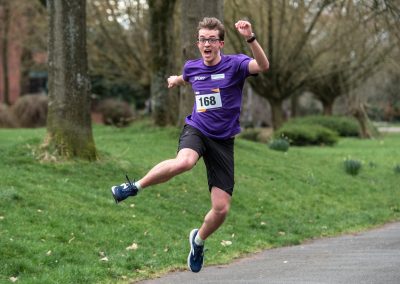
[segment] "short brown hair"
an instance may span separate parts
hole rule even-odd
[[[197,28],[197,32],[202,29],[215,30],[219,31],[218,32],[219,38],[222,42],[224,39],[225,30],[224,26],[220,20],[214,17],[206,17],[201,21],[200,21]]]

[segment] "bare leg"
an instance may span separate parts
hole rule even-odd
[[[169,180],[173,177],[188,170],[192,169],[198,160],[199,156],[197,152],[191,149],[186,148],[179,151],[176,158],[163,161],[158,164],[151,169],[139,182],[142,188],[161,183],[165,182]]]
[[[230,206],[231,196],[227,193],[219,188],[213,186],[211,193],[211,197],[212,207],[210,211],[206,215],[203,223],[199,230],[199,235],[202,240],[205,240],[221,226],[225,219],[229,210]]]

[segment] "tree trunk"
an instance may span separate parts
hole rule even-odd
[[[275,99],[267,98],[270,104],[271,108],[271,119],[274,131],[280,128],[283,125],[284,121],[283,101],[279,99]]]
[[[326,116],[332,116],[333,114],[333,107],[334,101],[321,101],[321,102],[323,106],[323,114]]]
[[[56,149],[56,153],[64,158],[71,158],[76,157],[91,160],[97,160],[97,155],[91,127],[90,102],[90,81],[87,69],[86,36],[86,0],[48,0],[49,26],[49,57],[48,61],[49,81],[49,102],[47,126],[47,136],[45,140],[45,145]]]
[[[1,48],[2,46],[1,54],[2,58],[1,63],[2,61],[3,76],[2,81],[3,79],[3,87],[4,87],[3,91],[4,103],[10,106],[9,89],[9,78],[8,51],[9,39],[8,41],[11,18],[10,15],[10,3],[7,1],[2,1],[1,5],[3,14],[3,22],[4,24],[1,31],[2,37],[2,41]]]
[[[360,134],[361,138],[368,139],[372,138],[373,137],[372,133],[369,119],[363,104],[359,104],[353,108],[352,113],[359,123],[361,132]]]
[[[156,125],[163,126],[168,125],[168,92],[166,80],[169,71],[169,60],[171,56],[171,41],[169,37],[172,29],[173,15],[175,4],[175,0],[168,1],[158,0],[149,1],[151,29],[152,68],[151,91],[151,106],[154,120]]]
[[[299,100],[300,94],[298,93],[296,93],[292,95],[290,99],[291,111],[290,117],[293,118],[297,117],[299,114]]]
[[[189,59],[194,59],[199,57],[198,49],[196,45],[197,37],[197,27],[199,22],[205,17],[215,17],[222,21],[223,21],[223,0],[198,0],[194,1],[190,0],[182,0],[182,39],[183,47],[182,49],[183,63]],[[191,113],[194,102],[194,95],[190,86],[187,85],[180,88],[180,95],[179,112],[178,123],[181,127],[184,124],[186,116]]]

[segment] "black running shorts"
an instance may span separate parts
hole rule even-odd
[[[209,189],[211,191],[212,187],[215,186],[232,195],[234,184],[234,138],[225,139],[223,140],[213,139],[206,136],[197,129],[189,125],[185,125],[181,133],[179,141],[178,152],[182,149],[187,148],[194,150],[202,157],[206,165]]]

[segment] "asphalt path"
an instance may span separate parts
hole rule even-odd
[[[310,241],[301,245],[267,250],[243,259],[239,259],[228,265],[222,266],[206,266],[200,273],[193,273],[188,271],[174,272],[157,279],[139,282],[148,284],[163,283],[294,283],[298,284],[305,283],[365,283],[400,284],[400,223],[391,223],[381,227],[365,232],[331,238],[327,238]]]

